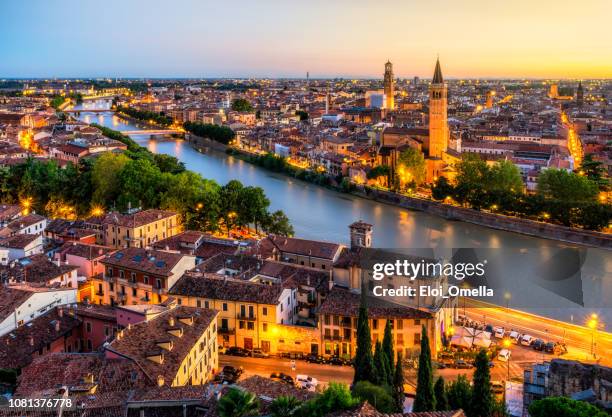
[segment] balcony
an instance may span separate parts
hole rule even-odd
[[[324,335],[323,338],[325,340],[338,341],[342,340],[342,337],[339,335]]]
[[[240,313],[237,315],[237,319],[241,320],[252,321],[256,321],[256,316],[254,315],[244,315]]]
[[[145,284],[141,282],[137,282],[136,285],[137,288],[142,289],[148,291],[152,291],[153,288],[151,284]]]
[[[106,293],[102,290],[97,290],[95,294],[97,295],[95,296],[98,296],[103,297],[105,294]]]
[[[231,329],[227,328],[219,327],[217,331],[218,334],[235,334],[235,329]]]

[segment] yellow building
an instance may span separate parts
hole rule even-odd
[[[392,333],[396,352],[401,352],[406,357],[411,357],[419,347],[422,335],[422,326],[425,325],[430,341],[430,345],[434,354],[440,347],[436,342],[436,324],[435,315],[429,312],[388,302],[376,297],[368,297],[368,314],[373,347],[378,340],[382,341],[387,320],[391,320],[392,326]],[[355,356],[357,344],[357,331],[358,311],[360,303],[360,295],[356,292],[344,288],[334,287],[328,295],[319,310],[319,330],[322,343],[321,352],[324,356],[339,356],[345,358],[351,358]]]
[[[96,243],[102,245],[118,248],[134,247],[139,248],[145,248],[160,240],[176,235],[181,231],[181,225],[178,213],[170,211],[151,209],[136,212],[132,214],[124,214],[116,212],[111,212],[101,216],[91,217],[85,221],[85,226],[96,231]]]
[[[116,337],[105,349],[106,358],[125,358],[133,361],[159,386],[170,386],[201,385],[211,380],[218,367],[217,327],[216,318],[218,313],[213,310],[199,309],[182,306],[177,306],[155,316],[151,320],[129,325],[124,329],[117,332]]]
[[[237,346],[250,350],[258,348],[267,353],[308,353],[319,348],[316,327],[292,326],[298,311],[297,290],[274,283],[267,284],[230,278],[216,274],[189,272],[182,277],[169,293],[180,305],[218,310],[218,343],[225,347]]]

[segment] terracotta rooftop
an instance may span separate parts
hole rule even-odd
[[[77,242],[67,242],[60,248],[58,253],[61,255],[62,259],[65,259],[66,255],[70,255],[90,260],[102,257],[114,251],[114,249],[108,247],[96,245],[91,245],[83,243]]]
[[[100,261],[105,265],[131,269],[162,276],[171,276],[172,270],[185,255],[157,250],[148,250],[141,248],[125,248],[107,256]]]
[[[17,231],[24,228],[35,224],[45,220],[45,217],[34,213],[19,218],[11,222],[6,226],[13,231]]]
[[[260,241],[259,248],[263,253],[271,251],[275,249],[281,252],[324,259],[333,260],[341,246],[340,244],[320,241],[302,239],[270,235]]]
[[[343,288],[337,287],[333,287],[323,302],[319,310],[319,314],[328,314],[344,316],[357,317],[360,303],[360,294],[355,293]],[[368,308],[368,313],[370,318],[398,318],[421,319],[432,318],[431,314],[421,310],[393,303],[383,300],[379,297],[367,296]]]
[[[1,337],[0,338],[0,362],[4,368],[21,368],[32,361],[32,355],[40,349],[45,348],[47,344],[63,338],[81,324],[80,320],[68,314],[64,311],[60,314],[60,309],[56,308],[43,315],[38,317],[24,325]]]
[[[169,292],[169,295],[186,296],[217,300],[238,301],[249,302],[263,304],[277,304],[283,288],[277,284],[269,285],[234,279],[221,275],[196,273],[188,272],[181,277]]]
[[[10,315],[14,313],[15,309],[28,299],[32,294],[32,292],[23,289],[13,288],[2,285],[0,285],[0,322],[1,322]]]
[[[17,249],[23,249],[39,238],[39,235],[29,234],[16,234],[12,236],[2,237],[0,239],[0,247],[12,248]]]
[[[155,379],[159,376],[163,376],[166,385],[171,385],[180,368],[181,364],[190,351],[211,323],[215,320],[218,313],[213,310],[201,309],[183,306],[179,306],[167,311],[146,322],[141,322],[123,330],[123,335],[118,337],[106,348],[110,351],[132,360],[142,368],[151,379]],[[153,362],[146,357],[154,352],[164,354],[162,363]],[[158,345],[159,341],[173,341],[173,348],[169,350],[161,350]],[[186,324],[178,319],[190,316],[193,320],[192,324]],[[183,333],[179,338],[168,330],[176,330]]]
[[[117,212],[110,212],[100,217],[91,217],[85,221],[89,223],[108,225],[115,225],[132,228],[143,226],[159,220],[166,219],[175,216],[176,212],[162,210],[150,209],[148,210],[139,211],[133,214],[124,214]]]

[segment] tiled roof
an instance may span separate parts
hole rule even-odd
[[[101,257],[114,251],[114,249],[108,247],[96,245],[91,245],[83,243],[77,242],[67,242],[58,250],[64,260],[66,255],[70,255],[87,259],[89,260]]]
[[[29,234],[16,234],[12,236],[4,237],[0,238],[0,246],[3,247],[17,249],[23,249],[39,238],[39,235]]]
[[[15,309],[28,299],[32,294],[30,291],[0,285],[0,322],[2,322],[5,318],[14,313]]]
[[[319,241],[294,238],[271,235],[262,240],[259,244],[265,248],[271,246],[281,252],[325,259],[332,260],[338,251],[341,245],[334,243]]]
[[[319,310],[319,314],[328,314],[355,317],[357,317],[360,303],[360,295],[343,288],[338,287],[334,287],[329,293],[322,304]],[[389,302],[373,296],[367,297],[368,309],[368,314],[370,318],[402,318],[421,319],[432,318],[431,314],[421,310]]]
[[[25,227],[27,227],[45,220],[45,217],[34,213],[19,218],[13,221],[7,225],[8,228],[15,231],[19,230]]]
[[[408,413],[400,413],[386,414],[378,411],[366,401],[352,409],[339,412],[336,412],[326,415],[326,417],[467,417],[462,410],[446,411],[436,411]]]
[[[108,225],[114,225],[131,228],[140,227],[165,218],[169,218],[175,216],[176,212],[162,210],[150,209],[137,212],[133,214],[124,214],[117,212],[110,212],[101,217],[92,217],[86,220],[88,223]]]
[[[19,282],[23,281],[31,283],[33,282],[46,283],[54,279],[59,278],[65,274],[78,269],[78,267],[61,263],[59,265],[55,262],[51,261],[45,254],[39,254],[21,259],[10,266],[0,266],[0,271],[7,274],[10,281],[15,281]]]
[[[0,338],[0,363],[3,367],[10,368],[20,368],[30,363],[32,359],[32,354],[47,346],[47,344],[62,338],[81,324],[80,320],[64,312],[60,315],[57,307],[43,315],[38,317],[24,325],[1,337]]]
[[[195,308],[183,306],[178,306],[173,309],[162,313],[150,320],[133,325],[123,330],[123,335],[115,339],[107,348],[110,351],[135,361],[147,374],[151,379],[155,379],[159,376],[164,376],[165,384],[170,385],[178,372],[182,362],[201,336],[216,317],[218,313],[213,310]],[[174,345],[171,350],[163,350],[164,360],[159,364],[147,359],[147,355],[161,350],[156,343],[172,339]],[[178,318],[190,316],[194,319],[191,325],[181,322]],[[170,333],[170,329],[183,330],[180,338]]]
[[[125,248],[107,256],[100,261],[105,265],[125,268],[163,276],[167,276],[171,275],[172,270],[185,255],[162,251],[152,250],[148,250],[141,248]]]
[[[93,384],[97,385],[96,392],[101,393],[153,386],[155,382],[148,379],[135,362],[125,359],[110,359],[99,353],[55,353],[33,359],[31,364],[24,368],[19,378],[19,383],[15,394],[19,396],[28,396],[41,395],[57,389],[62,386],[77,387],[85,384],[85,379],[88,375],[93,376]]]
[[[168,293],[170,295],[197,297],[209,299],[232,301],[239,301],[263,304],[277,304],[280,295],[282,291],[282,287],[277,284],[269,285],[228,278],[222,275],[196,273],[188,272],[181,277]]]
[[[0,221],[8,221],[20,215],[22,209],[20,205],[16,204],[4,204],[0,205]]]

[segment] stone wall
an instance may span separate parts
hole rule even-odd
[[[457,220],[511,232],[585,245],[612,249],[612,235],[604,233],[571,228],[563,226],[491,213],[453,206],[434,201],[415,198],[380,190],[371,190],[368,194],[362,191],[357,194],[378,201],[396,205],[404,208],[426,212],[452,220]]]

